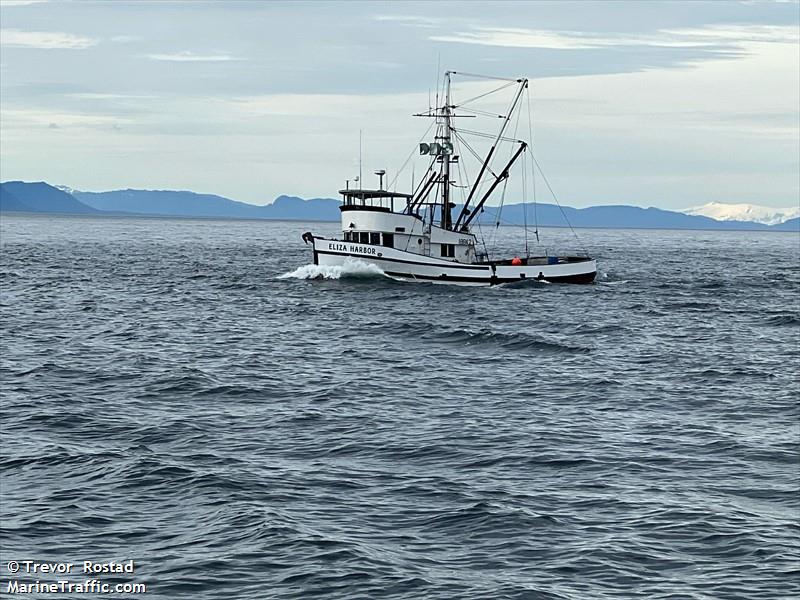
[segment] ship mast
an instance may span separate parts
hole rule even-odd
[[[469,75],[447,70],[444,75],[443,103],[439,106],[438,95],[435,108],[429,107],[428,111],[414,116],[436,118],[437,131],[434,144],[420,143],[420,154],[434,157],[429,167],[428,176],[420,182],[406,210],[411,214],[417,206],[424,204],[431,206],[430,222],[432,226],[436,220],[435,207],[441,205],[440,227],[445,230],[468,231],[469,225],[482,209],[484,204],[497,186],[508,178],[510,168],[527,146],[525,142],[502,137],[509,124],[524,90],[527,86],[529,80],[523,78],[519,79],[487,78],[508,81],[505,85],[465,101],[458,106],[452,104],[451,91],[451,83],[452,75]],[[451,163],[457,163],[459,157],[453,155],[453,131],[460,140],[460,135],[453,129],[451,120],[455,117],[475,117],[476,115],[454,114],[455,109],[468,103],[511,86],[518,83],[518,88],[506,115],[497,115],[503,122],[491,148],[483,161],[479,172],[472,185],[465,202],[454,224],[450,197],[451,175]],[[503,170],[498,174],[489,166],[501,141],[517,142],[520,146]],[[479,189],[489,178],[483,178],[487,170],[494,180],[489,189],[477,203],[474,208],[470,208],[471,203]],[[425,201],[437,184],[441,187],[438,192],[439,199],[429,203]],[[479,114],[488,114],[483,111],[470,111]],[[434,165],[439,162],[438,172]],[[479,74],[472,77],[487,77]]]
[[[448,230],[452,228],[452,218],[450,204],[450,162],[451,156],[449,152],[445,151],[440,155],[441,163],[440,173],[442,210],[441,225],[442,229]],[[444,105],[441,110],[441,118],[442,132],[441,136],[442,146],[444,149],[452,148],[451,139],[450,106],[451,102],[450,95],[451,71],[446,71],[445,76],[445,84]]]

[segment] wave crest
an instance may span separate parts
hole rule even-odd
[[[311,280],[316,279],[337,280],[342,279],[365,278],[385,277],[384,272],[380,268],[373,264],[357,259],[347,259],[343,265],[337,266],[331,266],[310,264],[299,267],[293,271],[280,275],[278,279],[302,279]]]

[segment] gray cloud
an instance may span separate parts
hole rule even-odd
[[[180,62],[225,62],[230,61],[241,60],[231,55],[223,53],[213,54],[199,54],[189,51],[181,51],[181,52],[166,54],[151,54],[147,55],[150,59],[159,61]]]
[[[742,25],[714,26],[702,28],[659,30],[650,34],[640,34],[620,33],[612,35],[577,31],[555,31],[512,28],[475,27],[472,31],[462,31],[452,34],[431,36],[430,40],[437,41],[517,48],[574,49],[594,49],[606,47],[645,46],[664,48],[740,47],[744,43],[750,41],[781,43],[797,43],[800,34],[795,26]]]
[[[97,40],[92,38],[68,33],[59,32],[26,31],[15,29],[1,29],[0,34],[0,45],[10,47],[44,49],[85,49],[98,44]]]

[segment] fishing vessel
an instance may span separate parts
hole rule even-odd
[[[428,167],[416,185],[412,180],[410,193],[399,192],[391,185],[384,189],[385,170],[375,171],[380,180],[377,189],[347,186],[340,191],[342,238],[326,238],[306,231],[302,236],[303,241],[312,245],[314,265],[344,266],[356,260],[375,265],[389,277],[405,280],[465,285],[494,285],[525,280],[587,284],[596,278],[597,262],[585,253],[563,255],[532,251],[528,243],[528,228],[526,224],[524,250],[514,255],[497,255],[487,246],[485,237],[475,234],[488,202],[500,194],[502,207],[508,182],[514,168],[530,152],[529,143],[516,137],[523,96],[529,86],[528,78],[502,79],[446,71],[435,105],[415,116],[432,118],[432,123],[422,140],[433,130],[435,135],[418,144],[418,151]],[[483,91],[475,97],[459,101],[452,97],[452,78],[460,75],[472,81],[478,78],[503,81],[497,89]],[[474,101],[503,91],[512,97],[507,110],[500,115],[474,108]],[[488,116],[500,123],[499,130],[492,133],[478,132],[461,127],[460,119]],[[479,155],[467,139],[470,134],[490,139],[485,155]],[[480,167],[472,180],[466,173],[464,152],[468,152]],[[531,157],[530,163],[535,185],[537,161]],[[538,225],[533,232],[539,240]],[[492,225],[501,225],[499,216]],[[361,175],[355,179],[363,185]],[[508,130],[514,121],[513,133]],[[530,101],[528,97],[530,131]]]

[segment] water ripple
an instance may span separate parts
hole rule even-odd
[[[333,234],[335,225],[200,220],[3,217],[0,223],[3,338],[0,448],[2,560],[135,560],[149,598],[475,598],[572,600],[788,598],[800,595],[797,456],[800,451],[797,314],[800,247],[792,234],[586,231],[587,245],[602,249],[602,274],[596,285],[577,287],[531,282],[479,289],[397,282],[360,263],[341,270],[310,266],[307,248],[293,243],[299,230]],[[745,277],[729,277],[731,256]],[[510,243],[513,229],[499,230],[500,244]]]

